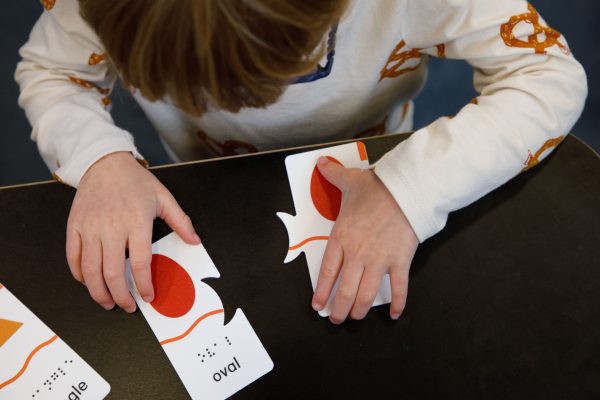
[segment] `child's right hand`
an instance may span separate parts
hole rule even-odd
[[[197,244],[201,242],[194,229],[190,218],[185,214],[169,191],[160,183],[156,177],[140,165],[129,152],[116,152],[108,155],[96,162],[83,176],[73,202],[67,226],[66,250],[68,263],[74,278],[87,286],[92,298],[107,310],[113,308],[115,303],[128,312],[134,312],[137,306],[128,289],[125,276],[125,250],[128,246],[132,273],[137,287],[143,299],[149,303],[154,297],[150,266],[152,255],[151,251],[153,219],[160,216],[186,243]]]

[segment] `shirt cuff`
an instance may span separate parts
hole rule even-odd
[[[436,220],[431,205],[432,204],[426,193],[422,188],[423,184],[411,166],[403,164],[399,155],[399,147],[402,143],[383,156],[379,161],[375,163],[373,170],[397,202],[410,224],[420,243],[442,230],[445,225],[446,220],[440,221]]]
[[[130,152],[142,165],[147,166],[146,162],[142,156],[137,150],[129,134],[125,132],[120,136],[114,136],[109,139],[100,141],[87,148],[75,157],[53,172],[53,177],[60,182],[68,185],[77,188],[82,177],[85,173],[96,161],[109,154],[123,151]]]

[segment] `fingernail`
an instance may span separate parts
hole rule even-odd
[[[317,302],[313,302],[312,305],[313,309],[316,311],[321,311],[323,308],[323,306]]]
[[[394,314],[391,314],[391,318],[394,320],[398,320],[400,316],[400,314],[396,314],[398,313]]]
[[[114,303],[102,303],[101,306],[106,310],[110,310],[114,308]]]
[[[322,156],[320,157],[319,158],[317,162],[319,165],[323,165],[327,163],[328,161],[328,159],[326,157]]]
[[[134,305],[132,306],[127,308],[124,310],[128,313],[132,313],[135,312],[136,308],[136,306]]]
[[[193,238],[195,242],[200,243],[201,241],[200,237],[198,236],[200,235],[194,234]]]
[[[143,297],[143,300],[148,303],[151,303],[154,299],[154,295],[147,295]]]

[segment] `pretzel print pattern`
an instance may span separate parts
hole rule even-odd
[[[525,166],[521,172],[524,172],[534,167],[540,162],[540,158],[543,153],[558,146],[564,139],[564,135],[548,140],[537,150],[535,154],[533,154],[530,152],[525,162]]]
[[[437,50],[437,57],[442,59],[446,58],[445,49],[445,44],[442,43],[435,46]]]
[[[49,11],[55,6],[56,0],[41,0],[41,3],[46,10]]]
[[[354,136],[354,139],[359,139],[369,137],[375,137],[384,135],[386,132],[386,125],[388,118],[388,116],[386,116],[383,121],[378,124],[371,127],[361,132]]]
[[[102,99],[102,103],[106,108],[111,104],[111,100],[108,96],[112,90],[109,88],[102,88],[94,83],[89,81],[77,78],[73,76],[69,76],[69,80],[74,83],[86,89],[95,90],[104,96]]]
[[[231,156],[258,152],[258,149],[253,144],[237,140],[231,139],[221,143],[211,137],[205,132],[202,130],[198,130],[197,135],[201,142],[218,157],[227,156]]]
[[[106,54],[102,54],[92,53],[89,58],[88,61],[88,65],[93,66],[97,65],[103,62],[106,58]]]
[[[525,48],[529,48],[534,49],[536,54],[545,54],[548,47],[558,46],[564,54],[570,54],[568,47],[558,41],[561,33],[549,27],[540,25],[540,16],[532,5],[528,3],[528,8],[529,12],[511,17],[507,23],[501,25],[501,36],[505,44],[510,47]],[[522,22],[533,25],[533,33],[529,36],[526,42],[515,37],[514,31],[517,25]],[[540,42],[539,38],[540,34],[544,36],[544,40]]]
[[[406,42],[402,39],[396,46],[389,57],[385,65],[380,72],[380,77],[379,82],[386,78],[394,78],[416,70],[422,65],[422,53],[420,48],[416,48],[412,49],[408,48],[404,49],[406,46]],[[437,50],[437,55],[440,59],[446,57],[444,44],[439,44],[435,46]],[[404,66],[408,61],[414,59],[418,59],[419,61],[416,65],[408,67]]]

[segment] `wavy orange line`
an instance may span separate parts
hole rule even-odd
[[[330,238],[327,236],[314,236],[306,239],[295,245],[289,247],[288,250],[290,251],[295,250],[299,248],[312,241],[321,240],[327,240]]]
[[[224,312],[224,309],[218,309],[207,313],[201,316],[182,334],[178,336],[160,341],[160,345],[164,345],[170,343],[180,340],[187,336],[201,321],[211,316]]]
[[[28,366],[31,360],[34,356],[39,350],[55,341],[59,337],[55,334],[53,337],[35,347],[26,359],[24,364],[20,370],[15,376],[4,382],[0,384],[0,389],[4,388],[15,381],[24,373]]]

